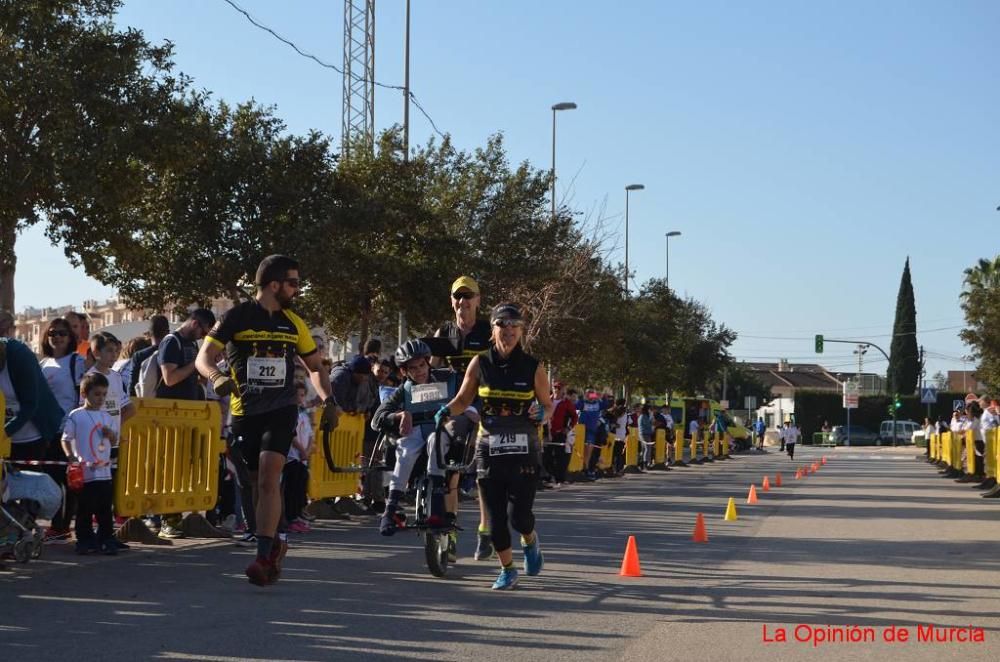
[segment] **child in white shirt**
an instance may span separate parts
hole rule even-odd
[[[63,449],[67,456],[83,465],[84,486],[78,496],[78,504],[76,516],[76,553],[87,554],[99,551],[108,555],[116,555],[118,547],[113,539],[113,488],[111,472],[111,448],[118,443],[118,433],[110,416],[104,409],[108,388],[108,380],[103,374],[91,372],[84,376],[80,386],[85,405],[74,410],[67,416],[62,438]],[[99,525],[96,537],[92,526],[92,520],[95,516]]]
[[[103,409],[111,416],[116,435],[120,435],[122,425],[135,414],[135,406],[130,400],[122,375],[112,368],[119,353],[120,347],[116,338],[110,334],[102,333],[97,333],[90,338],[90,352],[95,361],[93,366],[86,374],[99,373],[108,380],[107,396],[105,399]]]

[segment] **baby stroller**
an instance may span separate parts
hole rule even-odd
[[[46,474],[32,471],[20,471],[12,469],[11,465],[5,463],[0,480],[0,558],[10,555],[19,563],[26,563],[31,559],[37,559],[41,555],[43,531],[36,521],[42,519],[51,519],[57,512],[62,502],[62,491],[53,479]]]

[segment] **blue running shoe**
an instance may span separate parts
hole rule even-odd
[[[516,587],[518,580],[518,573],[516,569],[512,568],[508,569],[502,569],[497,579],[492,586],[492,590],[512,590]]]
[[[535,576],[539,574],[544,566],[544,558],[539,546],[539,537],[536,531],[534,543],[527,545],[523,545],[524,561],[524,570],[527,576]]]

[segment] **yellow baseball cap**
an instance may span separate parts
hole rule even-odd
[[[479,287],[476,281],[470,277],[466,276],[461,276],[454,281],[451,287],[451,293],[454,293],[464,288],[476,294],[480,293]]]

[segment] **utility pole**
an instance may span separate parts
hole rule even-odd
[[[352,140],[361,138],[365,148],[370,152],[374,149],[375,55],[375,0],[344,0],[343,80],[341,137],[343,154],[348,157]]]
[[[863,360],[864,354],[868,351],[864,344],[858,344],[856,349],[854,353],[858,356],[858,362],[857,381],[859,385],[859,390],[862,386]]]
[[[410,0],[406,0],[405,17],[404,56],[404,103],[403,126],[403,155],[404,163],[408,163],[409,151],[410,116],[410,25],[411,5]],[[405,312],[400,308],[397,319],[398,345],[403,343],[408,331]]]
[[[919,349],[920,353],[920,363],[921,371],[920,375],[921,379],[921,395],[926,385],[925,379],[926,373],[924,350],[924,348],[922,344]],[[931,413],[931,403],[927,403],[927,417],[930,421]]]

